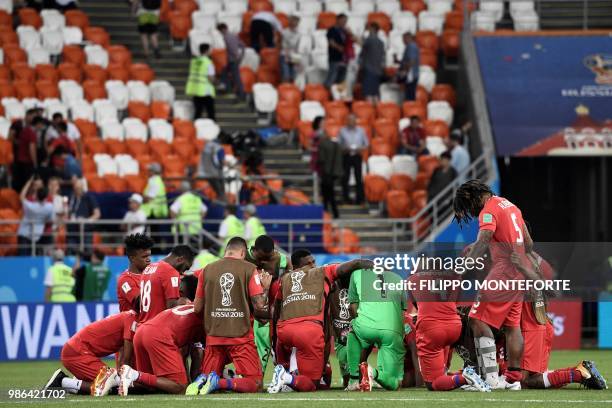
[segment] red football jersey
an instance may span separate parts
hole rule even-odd
[[[113,315],[92,323],[86,326],[74,335],[69,341],[75,350],[79,350],[84,345],[90,352],[99,357],[103,357],[116,352],[123,346],[124,340],[131,341],[136,329],[136,313],[130,310]]]
[[[175,345],[179,348],[191,343],[204,341],[204,331],[203,320],[194,313],[194,304],[182,305],[163,311],[153,318],[141,326],[154,327],[156,332],[170,335]]]
[[[443,325],[448,324],[449,321],[456,321],[460,322],[460,318],[457,312],[457,303],[458,291],[446,290],[438,289],[441,282],[453,279],[460,279],[455,275],[444,275],[434,272],[419,272],[412,275],[409,280],[414,287],[410,292],[411,301],[416,302],[418,311],[417,318],[417,327],[421,321],[434,321],[439,322]]]
[[[132,273],[127,270],[118,276],[117,287],[117,294],[120,310],[121,311],[133,310],[133,301],[140,295],[140,288],[141,274]]]
[[[143,271],[140,283],[140,306],[139,323],[143,323],[153,318],[160,313],[166,310],[166,300],[179,299],[180,276],[179,272],[170,265],[163,261],[152,263]]]

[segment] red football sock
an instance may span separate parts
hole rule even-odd
[[[239,393],[255,393],[258,391],[258,387],[257,383],[254,379],[248,378],[235,378],[231,379],[219,379],[219,389],[226,390],[230,390]]]
[[[583,379],[582,375],[580,371],[574,368],[563,368],[565,369],[560,369],[550,372],[543,374],[547,375],[551,388],[559,388],[565,385],[572,383],[580,383]]]
[[[139,372],[139,376],[136,382],[150,387],[156,387],[157,382],[157,378],[155,375],[147,373],[141,372]]]
[[[292,375],[293,378],[290,387],[297,391],[302,392],[311,392],[316,390],[316,387],[312,380],[306,376],[302,375]]]
[[[457,388],[463,385],[467,384],[467,382],[463,376],[458,374],[453,375],[444,375],[437,378],[433,381],[432,386],[433,390],[438,391],[449,391]]]
[[[522,374],[520,370],[511,370],[507,369],[504,373],[507,382],[509,383],[520,382],[522,378]]]

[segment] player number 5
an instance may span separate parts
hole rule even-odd
[[[147,281],[145,282],[141,281],[140,284],[140,290],[141,308],[143,312],[148,312],[150,307],[151,299],[151,281]]]
[[[522,243],[523,241],[523,235],[522,230],[519,226],[517,222],[516,214],[512,213],[511,216],[512,221],[515,229],[517,232],[518,236],[516,240],[517,243]]]

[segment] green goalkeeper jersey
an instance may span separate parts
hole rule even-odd
[[[370,270],[355,270],[351,276],[348,297],[349,303],[358,303],[358,316],[359,324],[378,329],[389,330],[400,333],[404,332],[403,312],[406,308],[406,293],[402,288],[402,280],[400,276],[392,272],[385,272],[379,275]]]

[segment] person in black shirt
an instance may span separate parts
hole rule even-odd
[[[431,200],[446,187],[457,177],[457,173],[454,168],[450,164],[451,156],[449,152],[445,151],[440,156],[440,166],[435,169],[430,180],[427,190],[428,194],[428,200]]]
[[[101,215],[99,206],[95,198],[88,193],[84,192],[82,181],[76,179],[73,184],[73,194],[69,200],[69,221],[77,221],[81,220],[85,221],[84,229],[84,245],[86,250],[91,249],[92,241],[92,234],[93,226],[86,221],[94,221],[99,219]],[[81,244],[80,223],[70,223],[67,227],[67,248],[73,252],[78,251]]]
[[[346,73],[345,51],[347,39],[347,33],[345,28],[347,21],[347,16],[344,14],[339,14],[336,18],[336,22],[334,26],[328,29],[327,33],[328,45],[328,56],[329,66],[327,76],[324,83],[326,88],[330,88],[333,84],[342,82]]]

